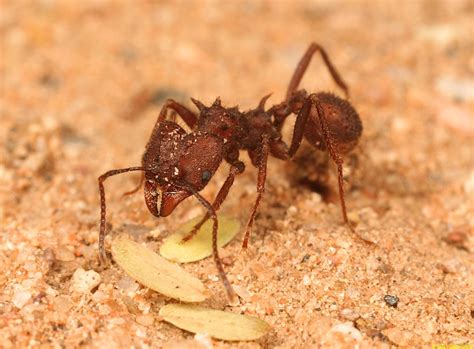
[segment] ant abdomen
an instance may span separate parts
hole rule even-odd
[[[320,104],[321,108],[324,112],[324,116],[327,121],[327,125],[329,130],[330,136],[336,146],[339,153],[344,154],[350,152],[356,145],[362,133],[362,123],[357,112],[350,103],[346,100],[326,92],[322,92],[313,95]],[[307,140],[314,146],[321,150],[326,150],[326,146],[320,122],[316,114],[318,110],[314,109],[311,113],[316,113],[308,119],[304,135]]]

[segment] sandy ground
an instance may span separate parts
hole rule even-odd
[[[474,111],[474,1],[278,1],[235,2],[193,1],[19,1],[0,3],[1,60],[0,137],[0,267],[0,347],[7,348],[131,348],[204,348],[203,340],[163,322],[157,315],[161,305],[172,302],[130,280],[116,265],[101,271],[97,254],[99,211],[97,176],[109,169],[137,165],[163,100],[170,96],[187,104],[191,96],[210,104],[219,95],[227,106],[238,105],[244,110],[255,106],[263,95],[273,91],[269,104],[281,102],[296,62],[312,40],[324,45],[351,89],[351,100],[364,122],[364,133],[358,148],[346,158],[347,206],[359,234],[377,243],[371,248],[356,241],[342,223],[332,167],[326,185],[300,185],[307,176],[325,178],[305,160],[286,163],[270,158],[266,193],[257,218],[249,252],[241,254],[239,238],[223,250],[229,278],[244,297],[238,306],[226,308],[226,298],[211,258],[184,267],[205,282],[215,295],[205,305],[260,317],[272,325],[273,331],[257,342],[231,343],[212,341],[214,347],[269,348],[431,346],[435,344],[474,344],[473,219],[474,168],[473,163]],[[187,200],[168,218],[156,219],[147,212],[141,194],[121,199],[121,193],[137,185],[138,173],[109,179],[106,186],[112,235],[125,231],[155,248],[183,222],[203,211],[194,199]],[[245,154],[241,154],[248,168],[238,179],[221,211],[245,221],[256,194],[256,173]],[[310,91],[337,91],[318,57],[302,83]],[[84,291],[73,280],[80,269],[97,271],[100,283]],[[202,194],[211,199],[225,178],[228,166],[224,164]],[[318,161],[325,155],[305,149],[300,154]],[[148,90],[153,96],[153,104],[138,103]],[[397,306],[391,306],[387,295],[399,297]]]

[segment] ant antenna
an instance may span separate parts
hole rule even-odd
[[[120,169],[111,170],[105,173],[98,178],[99,186],[100,197],[101,209],[100,232],[99,237],[99,255],[101,263],[105,265],[107,261],[107,258],[105,250],[106,222],[106,205],[104,185],[103,182],[109,177],[127,172],[136,171],[145,171],[145,168],[140,166],[141,167],[132,167]]]

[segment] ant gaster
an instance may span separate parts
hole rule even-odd
[[[177,205],[188,197],[193,196],[208,210],[203,218],[182,241],[190,240],[208,218],[213,219],[212,241],[213,258],[230,300],[235,300],[235,294],[227,278],[218,254],[217,243],[218,222],[216,212],[227,196],[236,176],[245,170],[244,163],[239,160],[239,150],[246,150],[254,166],[258,169],[257,196],[248,220],[243,241],[243,248],[247,247],[253,222],[265,188],[267,161],[269,155],[284,160],[291,160],[304,138],[320,151],[327,151],[337,166],[340,201],[344,221],[351,229],[346,212],[343,183],[343,155],[355,147],[362,132],[362,124],[356,111],[348,101],[348,88],[333,65],[324,49],[316,43],[312,43],[298,64],[294,72],[284,101],[266,110],[265,103],[270,95],[263,97],[257,108],[242,113],[237,107],[229,108],[222,107],[219,97],[209,108],[197,100],[190,98],[200,112],[196,113],[170,98],[162,108],[152,132],[142,159],[142,166],[111,170],[98,177],[101,202],[101,215],[99,247],[101,261],[105,263],[106,208],[104,187],[103,183],[108,177],[130,171],[143,171],[145,202],[150,212],[157,217],[165,217],[171,214]],[[336,84],[344,91],[346,99],[324,92],[308,94],[306,90],[297,88],[315,52],[320,52],[324,62]],[[230,165],[229,173],[212,204],[199,193],[209,182],[223,160]],[[281,131],[286,118],[292,114],[297,115],[290,147],[282,140]],[[189,132],[167,116],[168,109],[179,115],[190,130]]]

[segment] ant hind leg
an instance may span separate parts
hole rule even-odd
[[[375,242],[365,239],[356,233],[349,220],[347,215],[347,211],[345,201],[344,183],[343,174],[343,159],[338,150],[338,146],[334,139],[331,136],[324,110],[316,94],[312,94],[307,98],[311,100],[312,107],[316,109],[311,108],[310,112],[310,116],[315,123],[319,122],[326,145],[328,151],[330,156],[337,166],[338,176],[339,197],[343,218],[346,225],[357,239],[362,241],[367,244],[371,245]],[[311,111],[315,110],[316,114]]]
[[[289,84],[286,96],[286,101],[288,102],[295,91],[297,91],[300,83],[304,75],[313,56],[316,52],[320,53],[327,68],[336,84],[344,91],[346,98],[350,97],[349,96],[349,91],[347,86],[338,72],[332,63],[328,55],[325,50],[321,46],[316,43],[312,43],[308,48],[296,67],[292,77]]]

